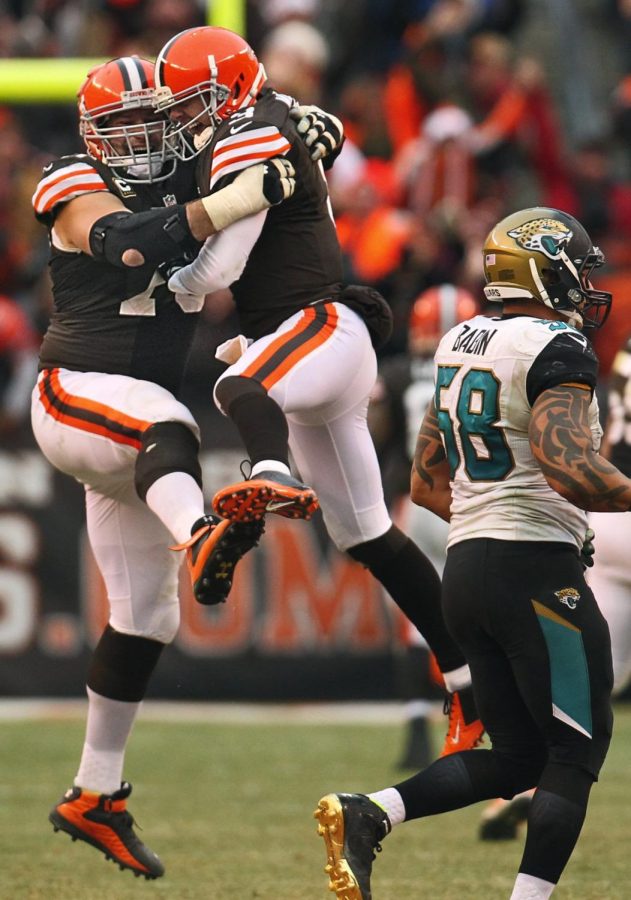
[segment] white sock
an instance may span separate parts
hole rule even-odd
[[[457,669],[442,673],[446,688],[451,693],[461,690],[470,686],[472,682],[469,666],[467,664]]]
[[[404,804],[401,796],[395,788],[390,788],[366,795],[384,810],[388,816],[392,827],[405,821],[406,814]]]
[[[79,768],[73,783],[87,790],[109,795],[120,788],[124,761],[125,748],[141,703],[118,701],[104,697],[87,688],[89,702],[85,741]]]
[[[518,873],[510,900],[548,900],[552,893],[556,885],[531,875]]]
[[[280,472],[287,475],[291,474],[289,467],[285,464],[277,460],[269,459],[262,460],[254,465],[250,475],[250,479],[254,479],[259,472],[268,471]]]
[[[204,515],[204,501],[202,491],[196,481],[189,475],[183,472],[172,472],[156,480],[147,491],[146,498],[147,505],[162,522],[171,533],[177,543],[183,543],[191,537],[191,528],[195,521]]]

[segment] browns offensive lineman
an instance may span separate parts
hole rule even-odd
[[[227,29],[207,27],[186,30],[167,42],[155,61],[158,108],[167,110],[173,124],[168,137],[171,143],[182,137],[182,157],[191,155],[187,135],[194,137],[198,185],[202,197],[225,189],[244,167],[274,152],[288,158],[298,175],[295,195],[276,209],[249,217],[206,242],[194,262],[178,271],[168,283],[176,291],[193,295],[230,285],[243,332],[223,358],[232,363],[215,385],[215,403],[236,423],[251,462],[250,479],[220,490],[213,500],[216,511],[233,521],[260,521],[267,512],[294,518],[308,518],[320,502],[328,531],[335,545],[368,568],[430,643],[454,698],[445,752],[475,744],[483,731],[470,695],[470,675],[464,659],[445,628],[440,603],[440,580],[434,568],[417,546],[391,522],[385,503],[376,453],[367,428],[367,401],[376,376],[376,347],[388,337],[391,325],[390,309],[378,293],[362,287],[343,287],[340,251],[330,210],[326,181],[319,167],[314,167],[290,117],[291,99],[264,87],[265,74],[250,46],[240,37]],[[289,448],[298,468],[308,485],[290,475]]]
[[[284,161],[268,160],[251,168],[214,202],[198,200],[182,205],[197,196],[191,166],[177,164],[165,141],[165,116],[154,112],[153,63],[129,56],[93,68],[79,92],[80,129],[89,154],[64,157],[47,165],[33,197],[35,214],[50,230],[54,312],[40,352],[40,373],[32,403],[32,425],[37,442],[52,464],[85,485],[88,537],[107,589],[111,617],[93,654],[87,680],[89,704],[86,737],[74,785],[50,813],[52,825],[96,847],[120,865],[148,878],[159,878],[165,870],[157,856],[136,838],[125,802],[132,788],[121,780],[125,748],[150,676],[165,645],[174,639],[179,623],[177,580],[179,560],[168,545],[185,549],[196,600],[210,605],[227,599],[235,562],[258,541],[262,525],[234,523],[204,514],[198,453],[200,432],[190,412],[176,399],[204,295],[180,296],[168,289],[162,263],[194,253],[200,241],[240,216],[249,215],[289,196],[293,188],[291,167]]]

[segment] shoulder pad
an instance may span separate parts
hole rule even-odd
[[[526,379],[527,396],[531,405],[543,390],[567,383],[583,384],[594,390],[596,386],[598,371],[598,360],[590,341],[578,331],[572,328],[558,331],[542,348],[533,360]]]
[[[101,171],[101,164],[86,155],[62,157],[50,163],[45,167],[32,199],[35,214],[39,219],[51,215],[55,207],[69,201],[82,194],[110,190]]]
[[[271,124],[259,118],[247,114],[254,106],[242,114],[233,115],[223,126],[217,137],[213,147],[210,178],[211,191],[221,177],[231,174],[235,174],[243,169],[264,161],[274,156],[285,155],[290,151],[292,145],[275,124]]]

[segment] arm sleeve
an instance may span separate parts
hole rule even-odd
[[[169,288],[176,293],[205,294],[228,287],[239,278],[244,269],[250,254],[262,230],[267,214],[267,210],[236,222],[219,233],[207,239],[195,260],[189,265],[176,271],[169,281]]]
[[[598,370],[598,360],[591,344],[585,336],[577,332],[565,331],[552,339],[536,357],[528,373],[526,385],[528,401],[532,406],[537,398],[544,390],[568,383],[583,385],[593,391],[596,385]]]

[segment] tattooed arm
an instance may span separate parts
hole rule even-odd
[[[589,421],[589,408],[592,397],[589,389],[571,385],[561,385],[541,392],[533,406],[529,430],[530,447],[550,487],[579,508],[590,511],[617,512],[631,510],[631,481],[594,449]]]
[[[434,401],[432,400],[426,413],[418,435],[411,477],[411,497],[414,503],[428,509],[448,522],[450,518],[451,495],[449,466],[445,454],[437,419]]]

